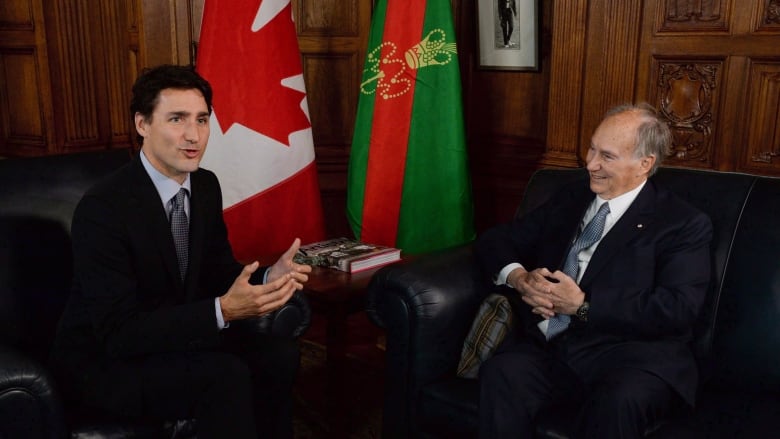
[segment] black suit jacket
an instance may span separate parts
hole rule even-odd
[[[158,193],[140,160],[136,159],[87,191],[77,207],[72,224],[74,279],[71,295],[59,325],[52,357],[70,387],[78,393],[79,388],[93,388],[97,382],[118,386],[134,384],[117,365],[151,354],[210,349],[220,345],[220,337],[216,319],[214,298],[226,292],[243,267],[233,257],[222,215],[221,190],[213,172],[201,169],[191,174],[190,221],[190,253],[188,273],[183,282],[180,277],[168,219]],[[256,278],[265,270],[258,269]]]
[[[665,380],[689,403],[693,403],[698,377],[696,365],[689,346],[693,325],[703,303],[710,280],[710,248],[712,228],[710,218],[670,192],[656,186],[650,179],[630,207],[600,242],[579,284],[590,304],[588,323],[579,322],[575,317],[562,342],[569,346],[569,365],[585,379],[599,375],[613,366],[634,367],[649,371]],[[590,190],[586,178],[567,186],[539,208],[509,224],[495,228],[481,237],[476,246],[477,255],[487,272],[494,275],[510,263],[519,261],[528,271],[544,266],[553,271],[562,267],[566,252],[575,235],[585,210],[595,196]],[[544,339],[537,327],[540,317],[530,312],[530,307],[520,301],[525,336]]]

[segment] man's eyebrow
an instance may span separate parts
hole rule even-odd
[[[194,113],[188,111],[182,110],[180,111],[172,111],[167,113],[168,117],[172,116],[185,117],[190,115]],[[209,113],[206,111],[202,111],[197,113],[197,117],[209,116]]]

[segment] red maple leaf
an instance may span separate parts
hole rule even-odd
[[[206,2],[197,62],[197,69],[210,83],[214,91],[213,108],[225,133],[236,122],[289,146],[288,137],[290,133],[310,127],[309,121],[300,107],[305,94],[282,85],[281,80],[302,74],[302,68],[290,3],[268,23],[256,32],[252,32],[251,27],[262,0],[214,1]]]

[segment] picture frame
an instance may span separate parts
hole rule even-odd
[[[479,69],[498,70],[539,71],[539,42],[540,6],[538,0],[476,0],[477,10],[477,53],[478,65]]]

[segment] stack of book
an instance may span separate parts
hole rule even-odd
[[[400,260],[400,249],[385,246],[370,244],[346,238],[337,238],[301,246],[294,259],[298,263],[333,268],[350,273],[354,273],[383,265]]]

